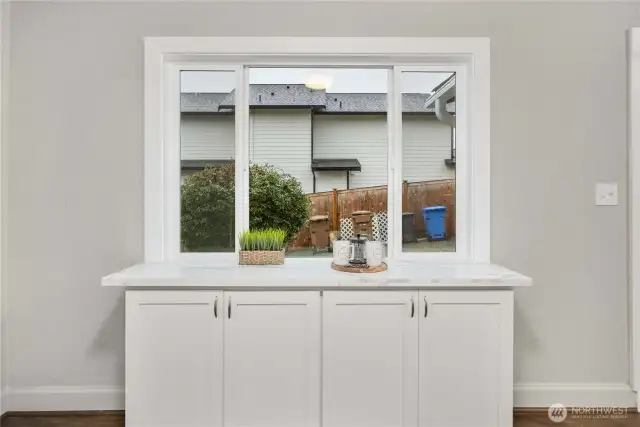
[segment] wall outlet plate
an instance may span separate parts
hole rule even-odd
[[[618,188],[617,183],[596,183],[595,194],[595,201],[596,205],[601,206],[618,206]]]

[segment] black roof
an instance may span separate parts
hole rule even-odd
[[[268,85],[250,85],[249,103],[251,108],[311,108],[320,113],[341,114],[385,113],[387,109],[387,93],[328,93],[324,90],[317,90],[311,89],[302,84],[270,84]],[[181,93],[181,112],[186,113],[228,113],[234,110],[235,104],[235,90],[229,93]],[[435,114],[434,107],[426,107],[426,101],[429,97],[430,93],[404,93],[402,97],[403,113],[420,113]],[[455,104],[451,104],[446,107],[451,112],[455,112]]]
[[[313,159],[311,163],[311,169],[314,171],[361,171],[361,166],[360,162],[356,159],[339,159]]]
[[[181,112],[185,113],[194,112],[221,112],[219,107],[222,100],[230,94],[226,93],[181,93],[181,97],[180,101],[181,105]]]
[[[254,108],[265,107],[293,107],[297,106],[306,107],[324,107],[326,104],[326,92],[323,90],[317,90],[311,89],[302,84],[250,84],[249,105]],[[231,109],[235,107],[235,89],[220,102],[220,108],[227,109]]]

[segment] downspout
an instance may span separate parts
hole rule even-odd
[[[311,130],[310,134],[311,152],[311,159],[313,162],[314,156],[314,108],[310,109],[310,126]]]
[[[450,158],[445,160],[445,164],[448,166],[455,167],[455,155],[454,146],[455,136],[454,132],[456,128],[456,118],[454,115],[447,111],[447,101],[452,97],[447,95],[452,91],[451,90],[436,99],[434,107],[437,119],[450,127],[451,136],[450,149]]]
[[[311,164],[313,164],[314,158],[314,110],[312,107],[310,110],[310,126],[311,130],[310,135],[310,144]],[[312,166],[313,184],[313,193],[317,192],[316,191],[316,176],[315,171]]]

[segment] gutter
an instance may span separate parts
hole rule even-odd
[[[441,121],[454,129],[456,125],[455,120],[455,116],[448,112],[446,108],[447,102],[456,95],[456,75],[453,73],[451,77],[450,77],[437,87],[433,94],[426,100],[425,105],[427,108],[434,104],[436,117]]]
[[[312,107],[310,110],[310,125],[311,129],[310,136],[311,141],[310,142],[311,147],[310,148],[310,155],[311,163],[313,163],[314,155],[314,110]],[[316,176],[315,171],[312,166],[311,168],[313,177],[313,193],[316,193]]]
[[[425,107],[430,107],[438,98],[443,97],[447,100],[454,96],[455,96],[456,76],[454,73],[448,79],[435,88],[434,92],[427,99],[425,103]],[[446,93],[449,96],[445,96]]]
[[[435,114],[438,119],[452,128],[455,128],[456,126],[455,116],[448,112],[446,108],[447,102],[448,101],[444,99],[451,99],[442,97],[435,100]],[[455,89],[453,92],[455,93]]]

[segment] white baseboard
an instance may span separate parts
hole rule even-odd
[[[514,386],[514,407],[547,407],[558,402],[568,407],[591,406],[609,406],[636,407],[636,394],[628,384],[586,383],[519,383]]]
[[[5,388],[3,405],[5,412],[16,411],[81,411],[104,410],[124,410],[124,389],[116,387],[75,387],[71,386],[57,387],[46,386],[42,387],[15,388],[11,387]]]
[[[7,387],[4,391],[4,400],[3,405],[5,412],[14,411],[80,411],[103,410],[124,410],[124,389],[116,387],[68,387],[37,387],[21,388]],[[626,384],[546,383],[522,383],[514,385],[514,407],[547,407],[555,403],[560,403],[566,406],[604,406],[617,405],[625,407],[634,407],[638,404],[636,393]]]

